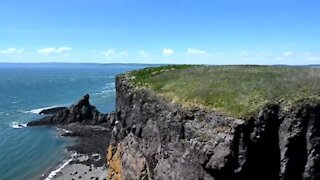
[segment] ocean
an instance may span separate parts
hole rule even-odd
[[[27,122],[40,118],[41,116],[37,114],[43,109],[50,107],[63,106],[69,106],[80,99],[86,93],[90,94],[90,101],[100,112],[110,112],[114,110],[115,104],[115,90],[114,81],[116,75],[128,71],[146,67],[149,65],[144,65],[84,64],[69,64],[50,63],[46,64],[0,64],[0,180],[18,180],[39,179],[43,174],[55,168],[70,156],[65,147],[71,144],[73,140],[65,137],[60,137],[57,129],[49,127],[24,127]]]

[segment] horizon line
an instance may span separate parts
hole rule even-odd
[[[298,64],[294,65],[286,64],[196,64],[170,63],[107,63],[91,62],[93,63],[87,62],[0,62],[0,66],[2,64],[42,64],[68,64],[72,65],[72,64],[95,65],[206,65],[221,66],[225,65],[226,66],[239,65],[262,66],[320,66],[320,64]]]

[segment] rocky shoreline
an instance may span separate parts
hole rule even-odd
[[[52,126],[60,129],[61,136],[74,137],[74,143],[70,146],[66,147],[68,151],[73,152],[70,158],[66,162],[65,166],[62,164],[50,173],[46,174],[41,178],[46,179],[55,179],[59,180],[68,179],[106,179],[106,148],[108,147],[111,136],[111,124],[115,122],[112,117],[112,113],[107,115],[101,113],[93,106],[89,103],[89,95],[87,94],[79,101],[68,108],[59,107],[46,110],[41,114],[52,114],[38,120],[30,122],[26,125],[30,127],[35,126]]]

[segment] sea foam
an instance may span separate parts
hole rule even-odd
[[[58,167],[58,168],[50,172],[50,173],[46,179],[44,180],[50,180],[57,176],[62,170],[64,168],[73,160],[75,159],[73,158],[77,156],[77,155],[76,151],[75,153],[73,153],[69,159]]]
[[[15,129],[19,129],[22,128],[27,127],[27,124],[19,124],[18,122],[14,121],[12,123],[11,121],[10,127]]]
[[[101,90],[100,92],[97,92],[92,95],[101,95],[111,93],[116,91],[115,88],[115,83],[109,83],[105,84],[105,85]]]
[[[34,109],[27,111],[23,111],[24,113],[28,113],[39,114],[41,111],[54,108],[63,106],[61,105],[54,105],[56,106],[51,106],[40,108]]]

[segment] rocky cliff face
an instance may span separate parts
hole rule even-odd
[[[260,111],[257,116],[245,121],[243,120],[225,117],[215,112],[207,111],[203,109],[188,109],[167,101],[149,90],[135,88],[124,75],[116,78],[117,97],[116,102],[116,122],[112,132],[112,141],[107,149],[108,171],[108,179],[180,179],[189,180],[202,179],[206,180],[235,179],[281,179],[285,180],[304,179],[320,179],[320,105],[301,102],[291,109],[286,111],[275,105],[269,105]]]

